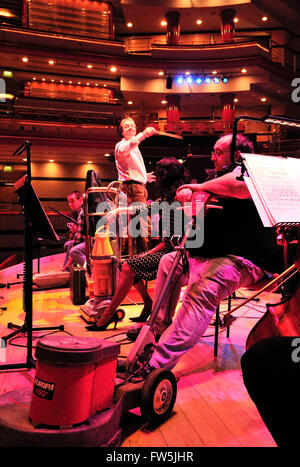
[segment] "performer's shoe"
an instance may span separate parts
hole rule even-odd
[[[120,319],[117,310],[110,319],[104,324],[100,326],[99,326],[95,323],[91,325],[84,327],[89,331],[97,331],[95,332],[101,331],[105,331],[110,324],[113,323],[114,323],[114,330],[116,327],[119,320],[120,322]]]
[[[138,317],[134,317],[130,318],[131,321],[136,322],[146,322],[150,315],[151,315],[152,307],[152,300],[150,306],[147,306],[145,305],[141,313]]]

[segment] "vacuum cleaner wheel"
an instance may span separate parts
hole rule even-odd
[[[146,379],[141,391],[141,402],[140,407],[142,415],[146,417],[152,424],[159,424],[166,420],[172,412],[175,402],[177,394],[177,383],[175,377],[171,371],[160,368],[161,369],[156,369],[151,372]]]

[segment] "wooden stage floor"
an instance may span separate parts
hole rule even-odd
[[[128,412],[122,420],[122,447],[276,447],[274,440],[264,424],[243,383],[240,365],[240,359],[245,350],[245,342],[251,329],[265,311],[265,303],[277,303],[279,295],[264,293],[258,302],[252,301],[235,312],[237,318],[231,328],[230,337],[226,338],[226,333],[222,328],[219,338],[219,349],[218,356],[214,358],[214,327],[210,326],[198,345],[183,357],[175,368],[174,373],[179,376],[177,397],[173,413],[165,423],[155,428],[151,427],[140,414],[139,409]],[[66,332],[78,336],[106,338],[116,341],[124,339],[126,331],[133,325],[129,317],[137,315],[143,306],[136,304],[121,306],[127,314],[115,331],[109,327],[107,331],[95,333],[88,332],[85,328],[86,323],[78,311],[79,307],[72,304],[68,288],[59,288],[45,291],[34,291],[33,296],[33,327],[63,325]],[[12,331],[6,327],[9,322],[22,325],[24,321],[22,301],[22,284],[17,284],[7,288],[0,289],[0,306],[7,307],[0,315],[0,336],[6,336]],[[0,395],[16,389],[32,387],[35,370],[0,370]],[[10,340],[5,351],[5,364],[25,361],[27,353],[27,339],[20,334],[17,338]],[[41,259],[41,272],[55,271],[61,266],[62,255]],[[22,272],[21,264],[0,272],[0,283],[17,282],[16,274]],[[123,341],[121,345],[121,355],[127,355],[132,344],[127,344]],[[38,338],[45,334],[33,332],[33,348]],[[238,290],[237,296],[249,296],[249,290]],[[221,312],[227,308],[227,301],[221,308]],[[135,299],[133,293],[130,298]],[[240,303],[234,300],[233,304]]]

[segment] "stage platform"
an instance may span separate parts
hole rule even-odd
[[[279,294],[264,293],[258,302],[250,302],[235,313],[237,318],[231,328],[229,339],[224,329],[220,329],[218,357],[214,357],[214,326],[210,326],[198,345],[184,356],[174,370],[175,375],[179,376],[177,397],[173,413],[169,419],[159,427],[153,428],[142,418],[138,408],[127,413],[122,420],[122,447],[275,447],[276,445],[249,396],[243,383],[240,363],[240,359],[245,350],[245,343],[250,330],[266,311],[265,303],[278,303]],[[126,340],[126,333],[134,324],[128,319],[140,313],[142,307],[135,292],[131,292],[122,306],[126,313],[123,321],[119,323],[115,331],[110,327],[104,332],[92,333],[85,330],[86,323],[78,311],[79,307],[72,304],[68,287],[56,289],[33,291],[33,326],[64,326],[64,331],[76,336],[91,336],[121,342],[121,356],[126,356],[133,345]],[[4,287],[0,289],[0,306],[6,308],[1,311],[0,322],[0,337],[6,336],[12,331],[6,327],[9,322],[21,325],[25,322],[22,301],[22,283],[13,285],[8,289]],[[0,395],[16,390],[32,388],[35,369],[0,371]],[[1,363],[9,364],[26,360],[26,339],[22,334],[9,341],[6,348],[1,348]],[[63,254],[41,259],[41,272],[60,271],[63,260]],[[0,272],[0,284],[22,281],[22,277],[17,280],[16,275],[23,272],[22,265],[16,265]],[[236,297],[249,296],[250,290],[240,289]],[[33,348],[39,337],[47,333],[33,332]],[[149,284],[150,294],[154,289],[154,282]],[[221,308],[221,313],[227,309],[227,301]]]

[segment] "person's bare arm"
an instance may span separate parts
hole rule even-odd
[[[178,188],[176,198],[180,197],[180,192],[183,191],[182,196],[184,193],[188,195],[187,189],[194,191],[205,191],[213,194],[217,196],[229,197],[241,199],[250,199],[251,197],[245,182],[237,179],[237,172],[231,172],[220,177],[198,184],[183,185]]]

